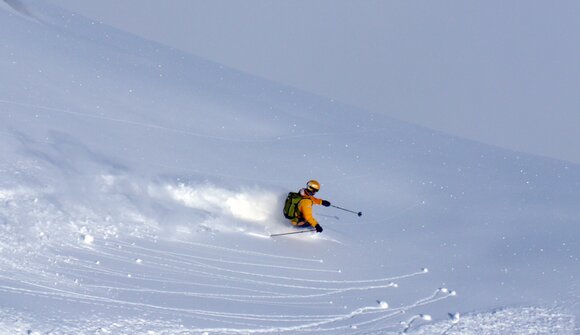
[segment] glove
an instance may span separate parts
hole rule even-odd
[[[332,204],[330,202],[326,200],[322,200],[322,203],[321,204],[326,207],[328,207]]]
[[[317,233],[321,233],[323,230],[323,228],[318,224],[313,228],[315,228]]]

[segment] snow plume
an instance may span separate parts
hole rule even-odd
[[[227,221],[227,225],[231,227],[232,221],[240,223],[247,223],[269,227],[281,220],[280,207],[281,209],[280,196],[273,191],[257,187],[242,187],[237,190],[233,190],[211,184],[189,185],[183,183],[162,185],[160,189],[155,187],[150,188],[150,193],[153,197],[158,196],[166,196],[170,199],[188,208],[212,214],[212,221],[220,226],[219,222]],[[227,229],[223,225],[218,228]],[[224,220],[214,220],[216,219],[226,219]]]

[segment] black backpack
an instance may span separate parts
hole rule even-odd
[[[285,201],[283,212],[285,217],[290,220],[293,220],[298,219],[300,214],[298,210],[298,204],[303,198],[299,193],[293,192],[289,192],[287,197]]]

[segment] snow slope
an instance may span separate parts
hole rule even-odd
[[[0,269],[0,330],[5,334],[227,334],[270,333],[383,334],[403,332],[441,334],[576,334],[575,318],[579,315],[579,201],[580,167],[552,160],[521,155],[408,125],[257,78],[141,40],[37,1],[0,1]],[[364,212],[362,217],[330,208],[315,208],[325,232],[269,238],[270,233],[292,231],[279,212],[284,195],[313,177],[323,182],[320,196],[337,205]]]

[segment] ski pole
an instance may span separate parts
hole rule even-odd
[[[310,229],[301,231],[293,232],[283,233],[275,234],[271,234],[270,237],[281,236],[283,235],[298,234],[309,232],[313,232],[317,230],[315,229]]]
[[[361,215],[362,217],[362,212],[357,212],[343,208],[338,206],[332,205],[330,206],[344,211],[345,211],[356,214],[360,217]]]

